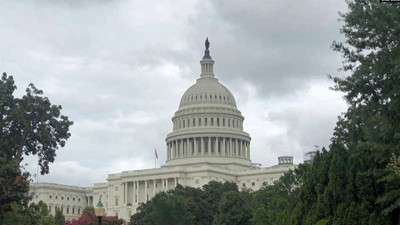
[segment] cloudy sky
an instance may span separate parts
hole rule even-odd
[[[182,1],[93,1],[70,0],[66,1],[0,1],[0,70],[14,76],[18,89],[16,94],[20,96],[29,83],[33,83],[45,93],[53,103],[63,105],[63,113],[74,121],[66,147],[58,150],[56,160],[50,167],[50,174],[38,177],[40,181],[89,186],[96,182],[104,182],[108,173],[154,167],[154,147],[159,151],[159,166],[165,163],[165,137],[172,129],[171,117],[177,109],[181,97],[186,89],[195,82],[200,73],[200,62],[204,49],[204,39],[209,36],[216,77],[234,93],[238,106],[245,118],[244,129],[252,136],[252,161],[267,166],[275,164],[279,155],[293,155],[296,163],[302,162],[304,152],[312,150],[314,145],[328,146],[338,115],[347,109],[341,94],[328,89],[334,84],[326,75],[343,76],[337,70],[341,65],[340,55],[329,48],[333,40],[344,40],[339,31],[341,26],[337,11],[346,11],[346,3],[337,0],[313,1],[272,0],[268,1],[210,1],[204,0]],[[29,171],[36,173],[36,156],[25,159]]]

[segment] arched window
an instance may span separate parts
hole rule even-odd
[[[211,126],[214,126],[214,120],[215,119],[211,118]]]

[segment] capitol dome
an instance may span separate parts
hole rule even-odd
[[[180,104],[178,109],[172,118],[173,126],[173,132],[169,133],[166,138],[167,146],[167,165],[175,165],[196,164],[201,163],[231,165],[238,167],[244,166],[247,167],[251,164],[250,159],[250,138],[249,134],[243,131],[243,124],[244,118],[241,113],[237,108],[235,99],[231,92],[215,78],[213,68],[214,62],[210,55],[209,48],[209,43],[207,38],[205,54],[203,58],[200,62],[201,66],[201,74],[194,85],[188,88],[181,98]]]
[[[218,82],[218,79],[209,77],[199,78],[196,83],[189,88],[184,94],[180,102],[180,108],[187,106],[198,104],[214,104],[231,106],[236,108],[236,103],[234,97],[230,91],[224,86]]]

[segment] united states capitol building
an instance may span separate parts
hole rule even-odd
[[[48,204],[50,211],[54,214],[56,208],[61,209],[67,220],[79,217],[84,207],[92,205],[101,199],[108,215],[115,215],[128,220],[140,204],[149,201],[156,193],[175,188],[178,184],[199,188],[213,180],[223,182],[228,181],[235,182],[240,189],[258,190],[264,184],[271,184],[287,171],[295,168],[292,156],[283,156],[278,158],[278,164],[270,167],[263,167],[251,162],[251,136],[244,131],[243,125],[244,117],[238,109],[233,94],[215,78],[213,67],[215,62],[210,55],[208,39],[206,42],[206,48],[204,56],[200,62],[201,66],[201,73],[195,84],[188,88],[181,98],[179,107],[172,118],[173,130],[166,137],[165,153],[167,157],[166,164],[160,168],[128,171],[108,175],[107,182],[94,184],[93,187],[81,187],[48,183],[31,183],[32,201],[36,202],[42,200]]]

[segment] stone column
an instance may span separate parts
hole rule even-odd
[[[127,197],[128,191],[127,193],[128,185],[127,184],[129,183],[125,182],[124,183],[124,202],[126,206],[128,200]]]
[[[226,154],[226,139],[224,136],[222,140],[223,141],[222,144],[222,151],[221,152],[224,157]]]
[[[174,179],[175,183],[175,187],[176,187],[178,183],[177,184],[177,179],[179,179],[175,177]]]
[[[208,154],[210,157],[211,153],[211,137],[208,137]]]
[[[183,157],[184,153],[183,155],[183,139],[181,139],[180,142],[179,152],[180,152],[179,156],[182,157]]]
[[[169,143],[166,144],[167,150],[167,160],[170,160],[170,150]]]
[[[235,151],[235,156],[238,157],[239,155],[239,146],[238,142],[239,144],[238,139],[236,139],[235,142],[235,149],[236,153]]]
[[[204,156],[204,140],[202,136],[201,139],[201,156]]]
[[[173,157],[174,159],[177,158],[176,142],[177,141],[172,141],[172,143],[171,143],[173,146]]]
[[[247,152],[248,150],[247,158],[250,159],[250,142],[248,142],[248,149]]]
[[[198,146],[197,139],[195,136],[193,140],[194,144],[194,156],[197,156],[198,154]]]
[[[153,179],[153,196],[155,196],[156,192],[156,179]]]
[[[219,154],[219,137],[216,137],[215,144],[215,149],[214,147],[216,154],[217,157]]]
[[[166,178],[166,190],[168,190],[168,178]]]
[[[245,151],[244,144],[244,140],[242,140],[240,141],[241,153],[241,157],[244,158],[245,158]]]
[[[188,137],[187,139],[187,145],[186,143],[187,147],[186,145],[187,151],[187,157],[190,157],[191,155],[190,143],[190,139]]]
[[[144,189],[145,187],[144,191],[145,189],[144,196],[144,202],[147,202],[147,192],[148,194],[147,189],[148,189],[147,186],[147,180],[144,180]]]
[[[136,202],[139,203],[139,193],[140,187],[139,183],[140,185],[139,181],[136,181],[136,197],[135,195],[136,199]]]
[[[229,156],[233,156],[232,140],[232,138],[230,138],[229,147]]]

